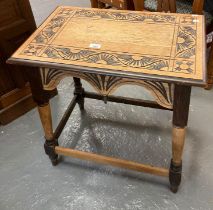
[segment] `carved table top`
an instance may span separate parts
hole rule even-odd
[[[122,76],[131,77],[141,79],[156,79],[160,81],[173,82],[179,82],[187,84],[201,86],[205,84],[206,78],[205,34],[204,29],[205,25],[203,16],[186,14],[157,13],[125,11],[68,7],[58,7],[40,27],[35,32],[13,55],[8,62],[12,63],[38,66],[75,71],[80,71]]]

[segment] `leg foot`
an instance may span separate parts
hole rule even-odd
[[[57,159],[51,160],[52,165],[55,166],[58,164],[58,156],[55,158]]]
[[[181,182],[182,165],[182,163],[178,165],[176,165],[173,161],[172,159],[171,162],[169,174],[170,188],[173,193],[176,193],[178,190],[178,188]]]
[[[56,166],[58,163],[58,156],[55,152],[55,146],[57,146],[57,142],[52,140],[51,141],[47,140],[46,141],[44,145],[45,152],[49,157],[51,161],[53,166]]]
[[[170,186],[170,188],[171,192],[176,193],[177,193],[178,189],[178,186]]]
[[[45,104],[39,105],[38,109],[39,111],[40,117],[43,127],[45,134],[45,138],[46,140],[44,146],[45,152],[49,157],[51,161],[53,166],[57,165],[58,156],[55,152],[55,146],[59,145],[57,139],[54,138],[53,133],[52,124],[51,109],[49,103],[47,103]]]

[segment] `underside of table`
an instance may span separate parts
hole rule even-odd
[[[34,99],[37,103],[41,120],[45,133],[45,137],[46,141],[44,145],[45,152],[49,157],[53,165],[57,165],[58,161],[58,155],[63,155],[86,160],[94,161],[99,163],[106,164],[142,172],[169,177],[172,192],[177,192],[179,186],[181,181],[182,161],[182,155],[185,137],[185,127],[187,126],[191,87],[189,86],[165,83],[156,81],[144,80],[139,80],[106,75],[90,74],[78,73],[70,71],[69,72],[55,69],[41,68],[39,72],[28,70],[28,77],[32,79],[30,81]],[[169,169],[156,167],[126,160],[119,159],[91,153],[76,150],[59,146],[58,139],[70,116],[76,104],[78,104],[82,112],[84,109],[84,99],[86,98],[102,100],[107,104],[107,101],[112,102],[127,104],[166,110],[173,111],[173,123],[172,154],[171,164]],[[74,96],[57,127],[53,132],[52,123],[51,110],[49,102],[49,92],[56,87],[61,80],[68,76],[73,76],[75,87]],[[145,88],[155,99],[155,101],[113,96],[112,94],[119,86],[130,84],[139,85]],[[88,92],[84,90],[81,83],[81,79],[83,79],[91,84],[99,93]],[[35,79],[37,74],[37,80]]]

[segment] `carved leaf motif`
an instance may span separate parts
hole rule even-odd
[[[121,12],[116,12],[98,11],[90,11],[82,9],[77,11],[76,12],[74,16],[75,17],[82,17],[95,18],[99,17],[100,18],[117,20],[121,20],[136,21],[143,22],[143,21],[162,22],[173,23],[176,21],[176,17],[175,16],[165,15],[166,14],[158,15],[147,15],[141,14],[143,15],[132,13],[125,14]]]
[[[107,52],[100,52],[89,50],[82,50],[76,51],[78,50],[70,48],[52,47],[48,47],[44,52],[42,56],[44,56],[50,58],[59,58],[67,60],[76,60],[91,63],[95,63],[97,64],[105,62],[108,65],[123,66],[127,66],[135,68],[145,68],[151,70],[164,70],[168,70],[169,65],[167,59],[161,59],[156,57],[144,56],[140,56],[140,59],[134,59],[134,55],[123,54],[119,54]]]
[[[168,108],[172,108],[173,98],[173,88],[171,84],[154,81],[142,80],[138,80],[106,75],[102,75],[91,73],[76,72],[59,70],[54,69],[42,68],[41,71],[42,78],[44,89],[54,89],[61,80],[65,77],[69,76],[78,77],[83,79],[90,83],[99,93],[103,95],[103,96],[108,95],[114,91],[119,87],[122,85],[128,84],[139,85],[145,88],[153,95],[156,100],[156,102],[160,104],[162,106]]]
[[[183,58],[190,58],[195,55],[196,37],[196,30],[189,26],[184,26],[186,27],[179,27],[178,38],[177,42],[177,46],[176,48],[177,50],[176,57]]]

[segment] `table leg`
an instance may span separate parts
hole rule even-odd
[[[32,96],[34,100],[37,104],[41,122],[45,133],[45,137],[46,141],[45,140],[44,148],[46,153],[49,157],[53,165],[56,165],[57,163],[58,156],[55,152],[55,146],[58,146],[57,140],[54,138],[53,134],[52,121],[51,110],[50,106],[49,101],[51,97],[51,91],[45,91],[43,88],[42,81],[39,68],[30,68],[26,71],[28,79],[30,83],[32,94]]]
[[[75,86],[74,94],[77,95],[77,100],[76,98],[78,105],[79,103],[80,110],[84,110],[84,90],[82,86],[81,80],[79,78],[73,77],[74,82]]]
[[[51,161],[53,166],[57,165],[58,160],[58,156],[55,152],[55,146],[58,146],[58,143],[56,139],[54,138],[52,124],[51,110],[49,102],[45,104],[39,105],[38,108],[39,113],[41,122],[44,130],[45,136],[46,141],[45,142],[44,146],[45,152],[49,157]]]
[[[175,86],[174,94],[173,113],[173,127],[172,148],[172,157],[169,174],[169,179],[172,193],[173,192],[177,192],[179,186],[181,181],[182,165],[182,156],[185,138],[185,132],[188,120],[188,116],[189,110],[190,100],[191,88],[190,86],[176,85]]]

